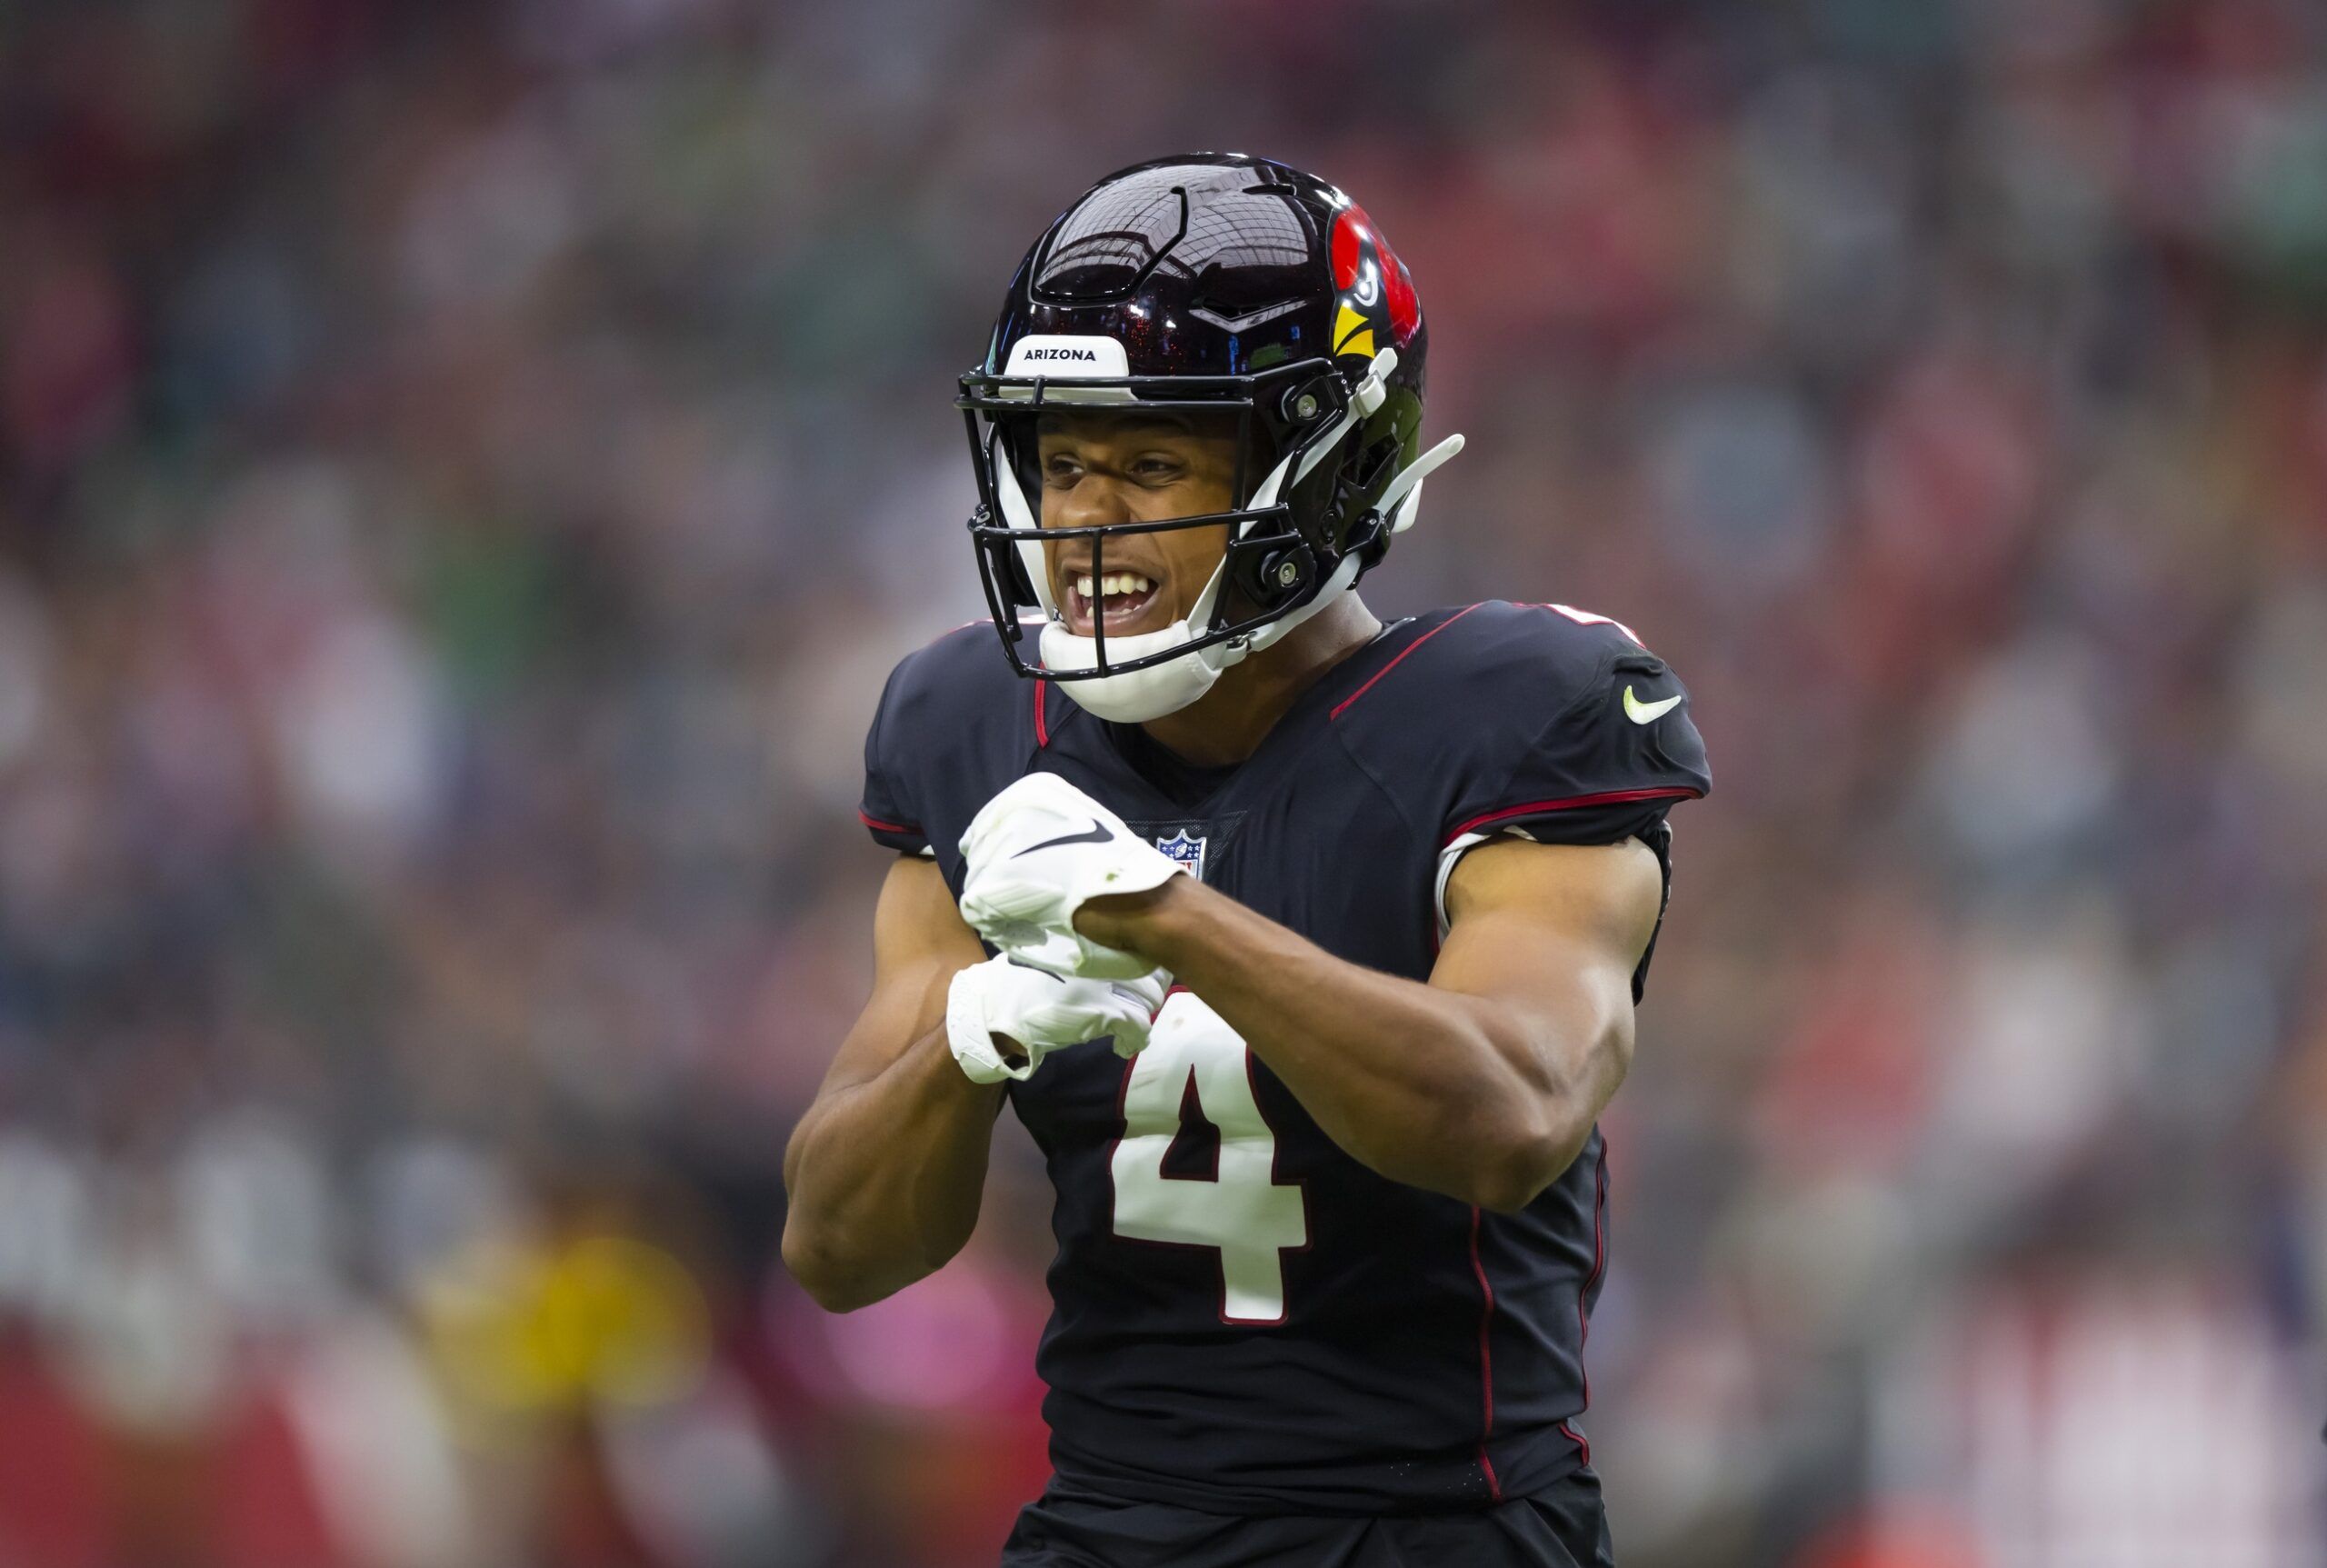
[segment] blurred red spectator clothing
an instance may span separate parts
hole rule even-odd
[[[35,471],[55,472],[100,440],[129,412],[136,365],[128,304],[119,284],[98,261],[67,245],[44,255],[18,285],[21,294],[0,330],[0,448],[11,448]]]
[[[115,1511],[118,1501],[106,1471],[107,1452],[101,1436],[69,1391],[42,1362],[37,1346],[18,1330],[8,1330],[0,1347],[0,1562],[32,1568],[110,1568],[119,1561]]]
[[[1931,1111],[1930,1021],[1942,960],[1937,934],[1916,912],[1890,898],[1869,897],[1829,944],[1832,954],[1799,989],[1803,1012],[1774,1046],[1752,1116],[1771,1165],[1803,1175],[1822,1175],[1836,1170],[1893,1176],[1917,1157],[1919,1134]]]
[[[657,1562],[626,1511],[606,1467],[605,1457],[587,1420],[562,1417],[554,1420],[550,1467],[545,1487],[547,1516],[541,1521],[539,1560],[565,1568],[678,1568]]]
[[[215,1462],[219,1563],[228,1568],[358,1568],[358,1560],[337,1537],[324,1509],[307,1453],[290,1415],[275,1392],[263,1384],[255,1388],[220,1437]]]
[[[1938,1506],[1881,1505],[1867,1515],[1836,1523],[1820,1534],[1789,1563],[1789,1568],[1999,1568],[1998,1563],[1981,1549],[1972,1532],[1957,1518]]]

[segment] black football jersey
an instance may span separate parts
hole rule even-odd
[[[1601,1136],[1524,1212],[1505,1216],[1382,1177],[1341,1151],[1201,997],[1175,989],[1141,1055],[1124,1063],[1102,1041],[1053,1054],[1009,1098],[1044,1154],[1055,1189],[1053,1312],[1038,1356],[1060,1478],[1105,1494],[1228,1513],[1375,1513],[1481,1506],[1543,1487],[1585,1461],[1583,1338],[1607,1260],[1607,1175]],[[1240,765],[1210,771],[1182,764],[1137,729],[1096,720],[1063,692],[1014,675],[984,624],[954,632],[904,660],[891,678],[869,736],[863,817],[876,841],[905,854],[930,854],[958,894],[961,834],[989,797],[1031,770],[1056,772],[1105,804],[1206,882],[1349,962],[1426,980],[1443,936],[1444,881],[1463,849],[1499,833],[1580,844],[1642,838],[1670,873],[1668,808],[1710,785],[1703,745],[1676,677],[1618,624],[1564,607],[1493,602],[1403,620],[1322,676]]]

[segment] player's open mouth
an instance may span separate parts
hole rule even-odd
[[[1109,636],[1133,634],[1150,628],[1142,624],[1162,600],[1157,581],[1136,572],[1109,572],[1101,579],[1089,573],[1070,571],[1064,574],[1063,607],[1068,631],[1087,637],[1094,632],[1094,605],[1097,604]]]

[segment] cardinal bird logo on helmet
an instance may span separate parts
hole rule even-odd
[[[1354,355],[1369,360],[1383,345],[1406,349],[1420,324],[1420,307],[1410,275],[1363,208],[1353,204],[1337,214],[1330,237],[1330,260],[1338,296],[1333,350],[1335,356]]]

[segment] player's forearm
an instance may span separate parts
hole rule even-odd
[[[1340,959],[1223,894],[1182,878],[1152,895],[1095,902],[1094,937],[1152,957],[1222,1014],[1343,1150],[1384,1176],[1499,1210],[1522,1207],[1576,1158],[1608,1094],[1596,1020],[1526,1018],[1497,1002],[1383,974]]]
[[[959,1251],[975,1225],[1001,1086],[971,1084],[953,1060],[942,1027],[924,1034],[880,1074],[863,1083],[826,1091],[797,1126],[786,1152],[787,1212],[782,1249],[787,1266],[818,1303],[832,1311],[850,1311],[879,1300],[935,1271]]]

